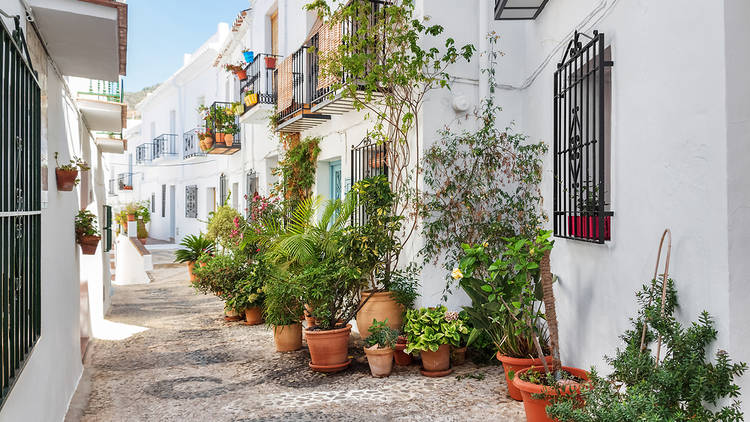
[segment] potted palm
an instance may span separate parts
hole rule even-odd
[[[406,313],[404,329],[408,337],[408,341],[405,352],[409,353],[420,352],[422,360],[422,374],[431,377],[440,377],[448,375],[452,372],[450,364],[450,348],[459,344],[462,334],[468,334],[468,329],[456,312],[449,312],[444,305],[430,308],[421,308],[417,310],[410,310]]]
[[[59,153],[55,152],[56,169],[55,170],[57,187],[59,191],[72,191],[75,186],[79,183],[78,174],[79,171],[86,171],[90,169],[88,163],[75,155],[67,164],[60,165],[58,159]]]
[[[96,221],[96,216],[91,212],[85,209],[79,211],[75,219],[75,227],[76,241],[81,245],[82,253],[85,255],[91,255],[95,254],[99,242],[101,238],[98,231]]]
[[[387,321],[378,321],[374,320],[370,326],[369,330],[370,334],[365,341],[365,345],[364,349],[368,362],[373,377],[385,377],[389,376],[392,370],[394,357],[394,350],[398,336],[398,332],[387,325]]]
[[[193,271],[196,263],[202,254],[209,252],[213,253],[215,244],[200,233],[197,235],[187,235],[180,243],[181,249],[178,249],[175,253],[175,262],[187,264],[191,282],[196,280]]]

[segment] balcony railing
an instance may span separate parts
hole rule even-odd
[[[79,98],[86,98],[117,103],[123,103],[123,91],[121,82],[113,82],[97,80],[89,80],[89,86],[87,91],[78,91]]]
[[[273,60],[278,64],[282,56],[262,53],[254,57],[254,61],[245,67],[248,77],[240,83],[240,98],[243,100],[244,110],[243,114],[254,107],[259,104],[268,104],[273,105],[276,101],[276,94],[274,78],[276,65],[268,67],[266,58]],[[250,95],[257,94],[257,96]]]
[[[209,108],[209,113],[206,119],[206,134],[211,138],[212,144],[207,153],[212,154],[233,154],[237,152],[241,149],[241,137],[239,119],[234,113],[233,109],[233,104],[228,102],[214,102]]]
[[[152,147],[152,159],[155,160],[162,158],[177,158],[179,155],[177,144],[177,134],[162,134],[153,140]]]
[[[144,143],[137,146],[136,149],[136,164],[143,164],[150,163],[154,157],[152,156],[153,150],[153,143]]]
[[[281,62],[280,66],[275,71],[274,81],[276,85],[277,98],[278,118],[280,122],[306,108],[309,109],[309,100],[310,94],[305,81],[306,68],[308,63],[308,56],[307,51],[310,46],[303,46]]]
[[[199,134],[204,132],[204,128],[195,128],[183,134],[183,159],[187,159],[195,157],[201,157],[206,155],[205,151],[201,148]]]
[[[133,182],[132,184],[133,174],[131,173],[119,173],[117,181],[119,190],[133,190]]]

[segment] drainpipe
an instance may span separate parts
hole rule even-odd
[[[479,64],[479,91],[478,89],[479,96],[477,104],[480,104],[483,99],[488,95],[488,76],[482,72],[482,69],[486,68],[488,61],[485,53],[489,46],[487,38],[488,32],[488,16],[490,16],[489,7],[490,0],[480,0],[478,8],[478,53],[480,54],[478,62]]]

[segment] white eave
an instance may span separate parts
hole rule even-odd
[[[124,109],[126,105],[119,103],[79,97],[77,100],[80,111],[84,116],[88,125],[89,130],[95,131],[116,132],[121,132],[124,126]]]

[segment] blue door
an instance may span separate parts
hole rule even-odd
[[[342,194],[341,161],[338,161],[330,163],[330,198],[333,200],[340,199],[342,198]]]

